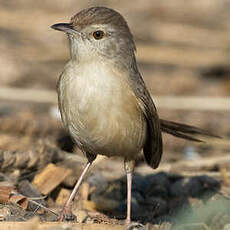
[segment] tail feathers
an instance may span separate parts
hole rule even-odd
[[[220,138],[220,137],[211,133],[206,130],[201,129],[196,127],[184,124],[166,120],[160,119],[161,129],[164,132],[170,134],[179,138],[185,139],[197,142],[205,142],[197,138],[193,136],[195,135],[199,135],[209,137]]]

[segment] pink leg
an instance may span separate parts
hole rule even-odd
[[[130,172],[128,173],[127,174],[127,214],[126,221],[126,225],[129,225],[131,222],[131,197],[132,181],[132,173]]]
[[[71,207],[72,209],[72,202],[73,202],[77,192],[79,188],[84,177],[92,163],[92,161],[90,162],[88,162],[83,171],[74,188],[69,198],[65,204],[61,213],[58,220],[61,221],[62,221],[66,218],[64,217],[69,217],[72,215]]]
[[[127,161],[125,160],[124,164],[127,177],[127,211],[126,224],[126,228],[129,224],[130,226],[131,220],[131,198],[132,182],[132,177],[134,169],[135,161]]]

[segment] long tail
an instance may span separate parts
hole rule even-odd
[[[220,137],[209,132],[205,130],[192,126],[184,124],[166,120],[160,119],[161,129],[164,132],[170,134],[179,138],[181,138],[193,141],[199,142],[203,142],[203,141],[193,136],[195,135],[199,135],[209,137],[221,138]]]

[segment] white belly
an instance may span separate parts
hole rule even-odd
[[[67,68],[63,74],[59,84],[59,101],[60,109],[64,123],[72,136],[83,150],[96,154],[103,154],[108,156],[121,155],[131,158],[140,151],[144,143],[146,126],[143,114],[139,106],[136,98],[133,92],[129,86],[126,78],[114,70],[114,71],[107,67],[99,69],[97,64],[93,64],[83,66],[79,69],[72,71]]]

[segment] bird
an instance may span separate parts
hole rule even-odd
[[[59,218],[60,221],[71,219],[71,206],[82,181],[85,175],[98,154],[110,157],[118,156],[124,158],[124,167],[127,178],[127,206],[126,229],[130,229],[131,223],[131,203],[132,177],[135,166],[135,161],[139,154],[143,154],[146,162],[151,168],[156,169],[159,165],[163,151],[162,132],[168,133],[177,137],[194,141],[202,141],[193,135],[199,134],[206,136],[215,136],[207,131],[196,127],[162,119],[159,118],[156,107],[138,68],[136,60],[136,47],[133,36],[124,17],[118,11],[102,6],[83,9],[72,17],[69,23],[58,23],[51,26],[51,28],[66,33],[69,41],[70,53],[70,58],[59,78],[57,86],[59,108],[64,126],[80,150],[83,152],[87,159],[87,163],[70,196],[64,206]]]

